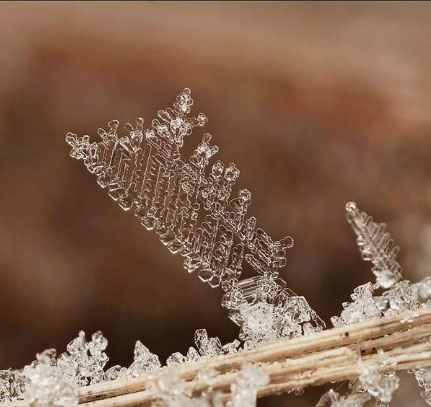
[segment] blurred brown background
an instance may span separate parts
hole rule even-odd
[[[0,7],[1,185],[0,220],[1,286],[0,305],[0,368],[19,367],[32,360],[35,353],[51,346],[63,351],[66,343],[82,329],[89,334],[100,328],[108,338],[111,363],[129,364],[135,340],[140,339],[164,360],[174,351],[184,351],[193,342],[193,330],[204,327],[227,343],[238,333],[220,305],[220,294],[183,270],[181,258],[169,254],[154,235],[140,227],[138,220],[118,208],[80,163],[69,158],[64,136],[67,131],[92,135],[114,117],[126,123],[141,115],[148,125],[158,109],[168,106],[183,87],[191,87],[196,112],[203,111],[210,118],[206,128],[220,147],[218,158],[226,162],[235,161],[242,172],[237,187],[247,187],[254,193],[251,211],[275,239],[290,233],[295,239],[295,247],[289,253],[289,265],[282,273],[291,288],[304,295],[326,321],[339,311],[354,287],[372,279],[369,264],[362,262],[344,215],[344,204],[351,199],[377,219],[385,222],[402,250],[400,260],[405,268],[405,277],[414,280],[430,275],[431,195],[430,171],[431,155],[430,75],[431,3],[197,2],[95,2],[3,2]],[[262,406],[314,406],[323,389],[307,391],[303,397],[288,396],[269,398],[258,403]],[[411,378],[403,382],[393,405],[424,406]],[[199,131],[184,149],[189,152],[200,140]]]

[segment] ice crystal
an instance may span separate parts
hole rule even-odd
[[[230,354],[238,352],[240,345],[241,344],[239,340],[235,339],[235,340],[222,346],[222,350],[224,354]]]
[[[402,313],[414,316],[416,311],[422,307],[431,305],[431,277],[426,277],[421,281],[412,284],[409,280],[402,280],[401,267],[395,259],[399,249],[394,244],[386,230],[386,225],[375,223],[369,215],[359,211],[355,203],[348,203],[346,207],[348,220],[351,224],[357,236],[358,245],[365,260],[371,261],[374,265],[373,271],[377,278],[377,284],[368,283],[356,288],[352,295],[353,303],[343,303],[343,310],[340,316],[335,316],[330,319],[335,327],[340,327],[375,317],[395,315]],[[376,397],[378,401],[378,406],[387,406],[390,401],[393,392],[398,387],[399,379],[394,373],[380,374],[378,370],[379,365],[365,365],[360,362],[357,366],[361,372],[359,381],[365,391]],[[421,394],[425,401],[431,404],[431,393],[428,374],[428,369],[413,369],[411,373],[414,373],[419,384],[425,389]],[[386,364],[385,358],[381,358],[381,364]],[[410,320],[408,315],[405,319]]]
[[[83,386],[98,383],[104,380],[104,368],[109,359],[104,351],[108,344],[107,340],[99,330],[91,336],[91,341],[87,342],[83,331],[80,331],[78,337],[72,340],[67,346],[67,352],[60,355],[57,361],[58,367],[62,369],[65,379],[72,385]]]
[[[169,108],[158,112],[158,118],[144,131],[144,119],[138,118],[135,125],[126,124],[127,136],[118,136],[119,121],[113,120],[108,125],[108,130],[98,129],[101,142],[91,142],[89,136],[66,135],[66,141],[72,148],[69,156],[83,161],[88,170],[96,175],[98,184],[125,210],[134,209],[143,226],[156,232],[164,245],[173,253],[178,253],[184,257],[184,267],[189,272],[196,272],[199,278],[213,287],[221,286],[223,292],[222,305],[229,310],[229,317],[241,327],[240,336],[246,349],[279,339],[310,335],[323,328],[324,324],[303,297],[295,295],[279,276],[280,269],[286,265],[286,250],[294,245],[290,236],[276,241],[257,225],[256,218],[247,216],[252,194],[246,189],[241,189],[235,198],[230,196],[240,172],[233,163],[226,165],[219,160],[207,171],[210,161],[219,148],[211,143],[211,135],[206,133],[187,161],[181,159],[180,149],[194,128],[203,126],[207,120],[205,115],[189,116],[193,102],[189,89],[184,89]],[[186,382],[181,376],[178,364],[195,362],[239,351],[240,343],[237,339],[223,346],[217,337],[209,337],[205,328],[195,331],[195,347],[190,347],[185,356],[177,351],[167,359],[168,367],[155,376],[151,372],[161,367],[158,356],[150,352],[140,341],[136,341],[133,363],[128,367],[114,366],[105,370],[108,359],[106,353],[107,339],[98,331],[87,341],[83,331],[67,345],[67,351],[56,358],[55,350],[49,349],[37,355],[36,361],[20,370],[0,370],[0,403],[27,399],[33,407],[76,407],[78,403],[77,391],[79,387],[119,378],[132,378],[147,373],[150,389],[159,407],[223,407],[222,394],[212,390],[219,372],[208,368],[199,369],[196,378],[202,394],[194,395],[193,382]],[[398,251],[384,225],[376,223],[353,203],[347,203],[347,220],[352,224],[363,259],[372,262],[377,282],[364,284],[353,291],[351,303],[344,303],[341,315],[331,319],[335,326],[344,326],[370,318],[397,314],[408,311],[407,320],[421,307],[431,306],[431,276],[416,283],[401,279],[401,267],[396,260]],[[387,406],[400,381],[394,372],[380,373],[382,367],[387,368],[390,359],[379,349],[380,363],[370,363],[359,360],[357,366],[360,374],[353,393],[343,396],[331,390],[322,396],[316,407],[362,407],[373,395],[380,407]],[[230,407],[255,407],[258,388],[269,383],[269,376],[256,366],[245,364],[232,385]],[[420,368],[411,370],[422,389],[422,397],[431,406],[431,368]],[[256,275],[241,280],[244,262],[251,266]]]
[[[345,396],[341,396],[336,392],[331,389],[322,396],[316,406],[317,407],[362,407],[372,397],[368,394],[360,393],[353,393],[349,395]]]
[[[241,372],[231,386],[231,396],[232,398],[227,407],[251,407],[256,406],[257,391],[259,387],[269,383],[269,375],[252,365],[247,364],[242,366]]]
[[[195,342],[198,349],[200,355],[204,358],[210,358],[218,355],[223,353],[222,349],[222,345],[218,337],[208,337],[207,331],[204,329],[200,329],[195,331]]]
[[[161,364],[158,356],[150,352],[148,348],[144,345],[143,345],[141,341],[137,341],[135,345],[134,354],[134,359],[132,363],[128,368],[122,367],[118,365],[113,366],[105,372],[105,376],[106,380],[113,380],[119,378],[131,378],[136,377],[147,372],[159,369],[161,366]]]
[[[372,262],[374,266],[372,270],[376,277],[379,285],[384,288],[388,288],[401,279],[402,268],[396,260],[399,251],[399,247],[395,245],[390,235],[386,230],[386,226],[383,222],[379,224],[373,221],[373,218],[365,213],[360,211],[355,202],[350,202],[346,204],[347,220],[351,225],[357,237],[357,243],[364,260]]]
[[[398,251],[386,230],[386,225],[373,222],[371,217],[364,213],[359,211],[355,203],[350,202],[346,206],[348,219],[357,235],[357,241],[364,259],[372,261],[374,265],[373,270],[378,278],[376,284],[368,283],[355,288],[351,297],[354,302],[342,304],[343,308],[341,315],[332,317],[331,321],[335,327],[340,327],[375,317],[395,315],[407,311],[413,312],[422,306],[431,306],[431,277],[425,277],[422,281],[413,284],[407,280],[400,281],[402,268],[395,260],[395,256]]]
[[[13,402],[22,399],[25,389],[26,379],[23,373],[17,370],[8,369],[6,370],[0,370],[0,403],[9,402]]]
[[[358,363],[358,369],[360,373],[359,382],[363,389],[383,403],[390,403],[393,394],[399,385],[399,377],[393,372],[383,374],[379,372],[379,364],[367,364],[359,360]],[[382,364],[386,363],[383,360]]]
[[[220,339],[217,337],[209,337],[207,331],[204,329],[199,329],[195,331],[194,337],[196,348],[190,346],[186,355],[182,355],[180,352],[176,352],[167,358],[167,365],[189,363],[214,357],[223,354],[236,353],[241,343],[236,339],[232,342],[222,346]]]
[[[142,118],[137,119],[135,126],[126,124],[127,133],[124,137],[117,134],[119,122],[115,120],[108,124],[109,130],[98,129],[101,142],[91,142],[89,136],[79,137],[71,132],[66,135],[66,141],[72,148],[69,156],[83,161],[88,170],[96,175],[98,184],[125,210],[133,209],[144,227],[157,233],[162,243],[173,253],[178,253],[185,258],[184,267],[189,272],[196,272],[199,278],[213,287],[221,285],[225,293],[222,303],[230,312],[231,319],[240,325],[249,317],[243,312],[249,308],[254,315],[256,309],[244,305],[262,303],[262,308],[273,309],[276,319],[282,320],[283,316],[276,313],[286,312],[288,299],[292,295],[279,275],[279,270],[286,265],[286,250],[294,245],[291,236],[276,241],[257,225],[256,217],[246,215],[251,202],[251,192],[241,188],[237,196],[231,197],[234,185],[240,173],[234,163],[227,165],[217,160],[208,171],[210,159],[218,152],[218,147],[211,143],[211,134],[203,134],[202,140],[188,159],[183,160],[180,153],[185,137],[191,135],[194,128],[203,126],[207,121],[206,116],[201,113],[194,117],[189,116],[193,103],[190,90],[186,88],[177,97],[172,106],[157,112],[158,118],[152,121],[150,127],[144,130]],[[270,340],[292,334],[292,329],[284,329],[284,324],[274,324],[271,329],[279,329],[266,335]],[[307,333],[320,329],[325,326],[317,316],[307,320]],[[250,265],[258,276],[243,280],[240,279],[244,262]],[[309,314],[314,314],[308,304],[302,300],[301,307],[306,307]]]
[[[421,395],[425,402],[431,406],[431,368],[423,368],[419,369],[414,369],[414,374],[419,386],[423,388]]]
[[[381,315],[381,310],[373,295],[374,286],[369,282],[354,289],[354,291],[351,297],[353,301],[352,303],[343,303],[342,305],[344,309],[339,317],[335,316],[331,318],[331,320],[334,326],[339,327],[362,321],[373,317],[377,317]]]
[[[67,351],[63,353],[57,358],[55,349],[49,349],[37,355],[37,360],[20,370],[10,370],[0,371],[0,403],[19,400],[25,398],[32,401],[34,406],[65,407],[74,407],[77,403],[76,388],[118,378],[132,378],[160,368],[161,366],[158,356],[151,353],[140,341],[136,342],[133,361],[129,368],[118,366],[114,366],[105,371],[104,369],[108,360],[105,350],[108,344],[107,340],[100,331],[93,334],[89,343],[85,338],[85,334],[82,330],[78,336],[67,345]]]
[[[426,305],[431,306],[431,276],[426,277],[417,283],[415,283],[411,285],[411,289],[413,292],[413,294],[417,301]]]
[[[23,369],[23,373],[26,378],[26,382],[24,397],[32,406],[49,407],[78,407],[78,397],[74,386],[65,380],[62,369],[56,363],[56,354],[54,349],[49,349],[37,355],[37,360]]]
[[[204,392],[202,395],[193,397],[192,394],[192,389],[188,383],[181,377],[180,372],[176,366],[170,366],[159,378],[150,380],[149,385],[149,389],[151,389],[157,405],[163,407],[223,407],[223,404],[220,399],[220,393],[209,391]],[[208,378],[213,378],[210,374]],[[203,377],[201,374],[201,380]]]

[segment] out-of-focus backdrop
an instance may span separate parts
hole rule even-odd
[[[250,189],[254,195],[250,211],[275,239],[289,234],[295,238],[295,247],[289,251],[289,264],[281,274],[295,292],[305,295],[314,309],[326,320],[341,311],[341,303],[348,300],[353,288],[372,279],[370,265],[361,261],[350,227],[345,223],[344,206],[350,199],[387,226],[402,249],[400,259],[408,279],[417,280],[431,273],[431,186],[430,179],[431,147],[430,2],[313,3],[309,2],[70,2],[4,2],[0,8],[0,127],[1,192],[0,213],[1,294],[0,299],[0,368],[19,367],[32,360],[36,352],[52,346],[63,352],[66,343],[82,329],[89,334],[100,328],[109,339],[110,363],[129,364],[137,338],[164,359],[175,350],[183,352],[192,344],[194,329],[205,328],[226,343],[238,334],[220,304],[220,294],[183,270],[181,258],[169,254],[154,234],[143,229],[133,215],[124,213],[98,186],[82,164],[69,158],[64,136],[67,131],[96,136],[96,130],[115,117],[124,123],[142,115],[148,125],[158,109],[168,106],[183,87],[191,87],[196,112],[203,111],[210,118],[206,129],[220,148],[218,158],[226,162],[234,161],[242,172],[237,187]],[[324,389],[310,390],[301,396],[273,397],[259,402],[260,406],[314,406]],[[404,381],[396,396],[395,405],[424,406],[411,378]],[[200,139],[199,134],[187,139],[189,151]]]

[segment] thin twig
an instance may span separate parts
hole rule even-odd
[[[197,372],[202,369],[214,369],[218,374],[212,384],[212,389],[222,392],[222,398],[227,401],[230,396],[230,385],[237,377],[243,363],[257,363],[270,377],[270,383],[257,391],[259,397],[327,383],[356,379],[358,375],[357,362],[361,358],[364,364],[378,364],[381,371],[392,371],[431,366],[431,308],[426,308],[401,315],[379,318],[341,328],[329,329],[307,337],[302,337],[266,345],[254,349],[244,350],[234,354],[224,355],[202,361],[179,365],[180,374],[190,385],[194,395],[198,395],[208,387],[198,381]],[[166,371],[166,367],[155,372],[132,379],[119,379],[85,387],[79,389],[79,402],[82,407],[124,407],[149,406],[153,400],[153,394],[147,387],[148,380],[156,380]],[[382,365],[377,349],[384,349],[387,359]],[[27,406],[25,402],[19,406]]]

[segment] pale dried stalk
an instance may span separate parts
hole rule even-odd
[[[197,372],[201,369],[215,369],[218,374],[212,386],[214,390],[222,391],[224,400],[230,399],[229,386],[236,378],[243,363],[260,363],[261,367],[271,378],[270,384],[259,389],[258,396],[287,392],[310,386],[333,382],[356,379],[358,377],[357,362],[361,356],[364,363],[378,363],[380,359],[376,349],[383,349],[387,355],[389,364],[382,366],[381,371],[401,370],[431,366],[431,309],[425,308],[413,313],[375,319],[341,328],[329,329],[310,336],[293,339],[267,345],[233,354],[221,356],[199,362],[181,365],[180,370],[182,377],[189,382],[194,394],[198,395],[205,389],[205,385],[197,381]],[[151,391],[145,389],[149,379],[157,379],[167,368],[163,368],[149,375],[144,375],[134,379],[120,379],[86,387],[79,389],[79,400],[82,407],[126,407],[150,405],[153,399]]]

